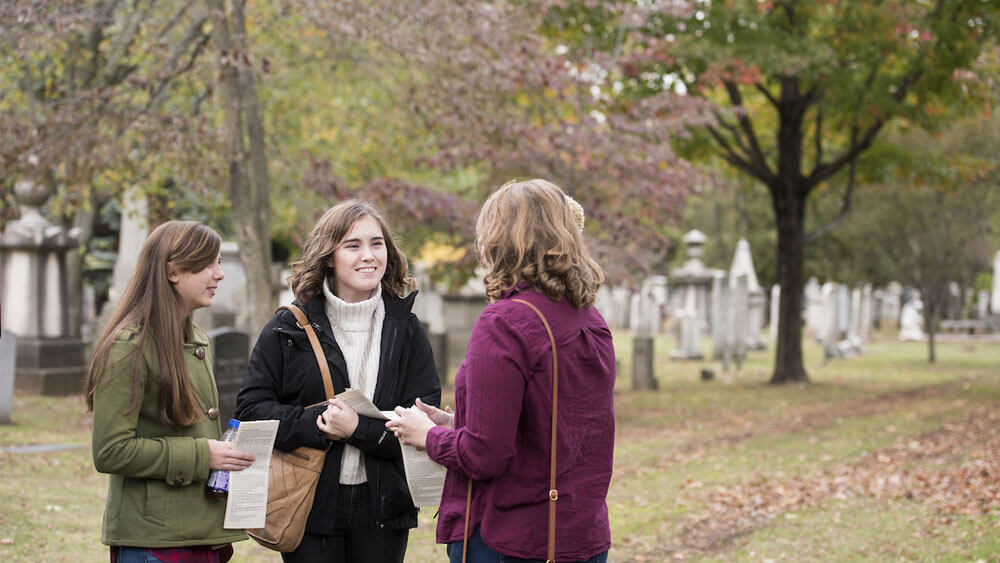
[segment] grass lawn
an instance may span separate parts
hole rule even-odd
[[[617,431],[615,472],[608,498],[613,537],[610,561],[980,561],[1000,560],[1000,342],[938,342],[938,362],[928,365],[926,344],[900,342],[879,333],[861,357],[824,362],[818,345],[804,341],[810,385],[768,386],[773,350],[750,353],[740,372],[723,373],[718,363],[668,360],[672,342],[664,336],[657,341],[655,369],[660,389],[655,392],[631,392],[631,339],[626,333],[615,333],[620,367],[616,401]],[[0,448],[36,444],[65,444],[77,447],[45,453],[0,453],[0,561],[107,561],[107,550],[98,543],[107,477],[94,472],[89,453],[89,418],[82,399],[15,395],[12,425],[0,426]],[[424,510],[419,528],[411,534],[407,562],[445,561],[443,547],[433,544],[433,511]],[[234,562],[281,561],[275,555],[248,541],[237,544]],[[702,366],[716,370],[715,381],[699,381]]]

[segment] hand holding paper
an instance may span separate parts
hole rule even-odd
[[[428,431],[436,425],[426,412],[417,407],[406,408],[402,407],[396,407],[395,412],[398,418],[386,423],[386,427],[392,431],[402,444],[412,446],[423,451],[426,447],[426,438]]]
[[[349,438],[354,432],[358,425],[358,414],[352,406],[339,398],[334,398],[329,401],[326,411],[317,417],[317,427],[333,439],[337,440]]]

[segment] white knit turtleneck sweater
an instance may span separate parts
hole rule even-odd
[[[381,336],[383,322],[385,317],[385,307],[378,287],[372,297],[364,301],[353,303],[346,302],[333,294],[324,280],[323,291],[326,300],[325,309],[336,341],[340,347],[345,359],[351,388],[360,389],[368,399],[373,400],[379,368]],[[350,485],[367,482],[363,457],[359,449],[345,444],[341,466],[340,483]]]

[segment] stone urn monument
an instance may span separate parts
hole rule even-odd
[[[70,328],[67,307],[66,256],[78,247],[78,234],[47,222],[40,209],[51,194],[50,185],[23,176],[15,185],[14,192],[21,211],[21,219],[8,223],[0,238],[0,299],[3,315],[3,327],[16,335],[15,389],[31,393],[50,395],[62,395],[82,392],[85,371],[84,344]]]

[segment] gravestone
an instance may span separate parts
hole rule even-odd
[[[608,285],[602,285],[598,290],[595,299],[594,306],[604,319],[610,328],[614,328],[617,326],[614,317],[614,308],[612,292]]]
[[[899,325],[901,310],[903,289],[900,283],[893,281],[888,284],[883,294],[883,298],[881,301],[878,314],[880,321],[880,328],[884,329],[889,328],[897,328]]]
[[[822,331],[818,336],[819,341],[821,342],[824,350],[824,357],[829,358],[837,356],[837,344],[840,338],[839,327],[840,325],[838,317],[839,309],[839,297],[840,293],[838,284],[831,282],[825,282],[822,287],[823,299],[824,305],[822,319]]]
[[[746,347],[751,350],[760,350],[765,348],[765,344],[761,341],[760,336],[764,323],[766,298],[763,290],[759,284],[752,258],[749,242],[741,238],[737,243],[730,269],[730,280],[732,284],[742,276],[746,277],[747,293],[747,309],[746,320],[747,326],[743,329],[746,336]]]
[[[224,421],[234,417],[236,396],[241,386],[248,363],[249,353],[249,334],[227,327],[212,330],[209,334],[214,374],[219,392],[219,398],[220,420]]]
[[[922,315],[923,305],[921,300],[917,297],[913,297],[902,306],[900,317],[899,341],[921,341],[925,339],[925,335],[923,331],[923,320]]]
[[[676,289],[671,291],[668,300],[670,313],[676,315],[677,311],[688,307],[688,303],[693,301],[694,307],[698,314],[701,332],[709,330],[711,325],[710,312],[710,294],[712,279],[712,271],[704,266],[701,260],[707,238],[701,231],[692,230],[683,237],[688,258],[681,268],[670,272],[670,286]]]
[[[727,275],[723,270],[714,270],[712,274],[711,289],[711,313],[712,359],[717,360],[723,360],[727,347],[727,326],[724,322],[728,308],[729,289]]]
[[[630,325],[629,312],[629,306],[631,291],[627,286],[616,286],[611,289],[611,319],[606,318],[610,327],[617,329],[629,329]]]
[[[838,285],[837,304],[838,309],[837,314],[838,323],[837,327],[838,335],[838,340],[846,338],[849,332],[851,319],[851,289],[845,284]]]
[[[864,343],[871,339],[871,331],[873,324],[873,316],[874,306],[873,292],[871,284],[865,284],[862,289],[861,308],[859,326],[859,336]]]
[[[661,319],[660,308],[650,287],[643,285],[642,289],[632,296],[633,304],[632,318],[633,352],[633,389],[638,390],[654,390],[658,387],[654,374],[655,335],[659,332]]]
[[[424,326],[431,347],[441,386],[447,383],[449,366],[447,348],[447,335],[445,331],[445,325],[443,309],[444,304],[441,294],[434,290],[428,278],[421,276],[418,282],[420,289],[414,303],[413,312],[421,321]]]
[[[745,273],[735,277],[735,284],[730,280],[730,295],[727,319],[727,354],[725,354],[724,365],[728,373],[730,360],[736,362],[736,372],[740,371],[746,355],[748,338],[749,322],[749,305],[750,299],[749,294],[748,277]]]
[[[822,289],[816,278],[812,277],[808,281],[805,288],[805,324],[808,333],[818,340],[822,340],[822,336],[826,330],[824,308],[825,303]]]
[[[12,402],[14,389],[16,358],[16,336],[8,331],[0,330],[0,424],[9,424],[11,420]]]
[[[862,320],[862,307],[863,293],[860,288],[854,288],[850,290],[849,301],[849,313],[848,326],[846,336],[838,345],[840,350],[843,355],[848,357],[858,355],[863,353],[861,332]]]
[[[700,349],[701,331],[700,315],[698,313],[696,295],[689,291],[686,295],[686,302],[683,307],[675,311],[674,316],[676,320],[677,346],[670,354],[670,359],[702,359],[703,355]]]
[[[980,289],[977,293],[976,309],[977,313],[977,319],[987,319],[989,316],[989,291],[985,289]]]
[[[658,387],[653,368],[654,348],[654,338],[650,336],[637,333],[633,335],[633,390],[656,390]]]
[[[443,305],[442,309],[445,327],[446,341],[447,365],[460,366],[464,360],[472,329],[478,317],[486,307],[487,301],[484,291],[481,295],[455,294],[442,295]]]
[[[17,336],[15,383],[17,389],[31,393],[49,395],[65,395],[81,392],[86,371],[83,340],[79,336],[79,326],[72,326],[68,308],[70,289],[67,285],[67,254],[77,251],[79,229],[67,230],[51,223],[40,213],[52,190],[47,182],[37,182],[28,177],[20,177],[15,184],[14,192],[21,210],[21,219],[10,221],[0,235],[0,299],[4,312],[4,325]]]

